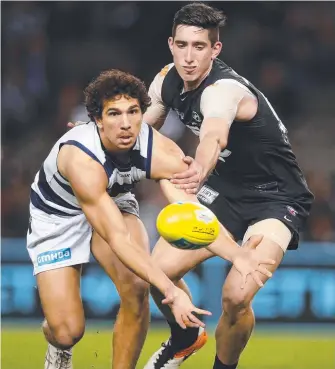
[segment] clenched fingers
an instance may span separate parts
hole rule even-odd
[[[193,158],[189,156],[185,156],[183,159],[183,160],[186,164],[190,165],[194,162],[194,158]]]
[[[196,180],[197,181],[199,181],[199,175],[197,171],[194,169],[190,168],[185,171],[178,173],[174,174],[171,180],[172,183],[176,184],[180,184],[189,183],[190,180],[194,181],[194,177]]]
[[[185,192],[189,194],[197,194],[198,192],[198,188],[193,188],[191,189],[186,189]]]
[[[181,184],[177,184],[175,187],[179,189],[185,189],[183,190],[190,189],[197,189],[199,185],[199,183],[194,181],[190,183]]]

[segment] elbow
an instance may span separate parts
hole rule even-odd
[[[225,138],[218,138],[218,141],[217,141],[220,148],[220,151],[224,150],[226,147],[228,143],[227,139]]]
[[[220,152],[226,148],[228,141],[227,143],[227,138],[219,137],[221,136],[216,136],[215,138],[217,146],[218,144],[218,149]]]
[[[210,142],[210,146],[215,145],[217,145],[222,151],[227,145],[227,138],[225,137],[221,137],[223,136],[216,132],[210,132],[212,133],[207,133],[205,136],[201,137],[200,136],[200,141],[204,141],[202,140],[208,141],[208,145]]]

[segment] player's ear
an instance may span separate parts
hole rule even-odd
[[[222,43],[220,41],[216,41],[212,48],[212,57],[211,57],[213,61],[218,55],[219,55],[222,49]]]
[[[168,45],[170,50],[173,56],[173,37],[169,37],[168,41]]]
[[[97,119],[95,119],[95,122],[98,128],[100,129],[104,128],[103,127],[101,120]]]

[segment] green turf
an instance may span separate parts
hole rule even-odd
[[[335,338],[328,334],[306,332],[290,333],[269,331],[254,334],[244,353],[240,363],[239,369],[330,369],[335,368]],[[42,369],[46,344],[41,333],[35,329],[21,329],[13,328],[2,328],[2,353],[1,357],[2,369]],[[76,347],[74,351],[74,369],[110,369],[110,344],[111,333],[107,331],[89,329],[82,340]],[[211,369],[215,350],[214,336],[210,333],[210,339],[207,345],[198,353],[183,364],[182,369]],[[154,329],[149,332],[148,337],[137,368],[142,369],[146,361],[149,357],[167,337],[167,331]]]

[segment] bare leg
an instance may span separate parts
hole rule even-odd
[[[94,233],[92,241],[92,252],[94,256],[115,284],[120,296],[121,302],[119,311],[114,328],[113,341],[113,350],[112,369],[135,369],[135,367],[145,340],[149,324],[149,285],[124,266],[107,244],[101,237]],[[142,222],[136,216],[124,213],[124,218],[132,238],[145,249],[149,253],[149,244],[147,235]]]
[[[79,266],[56,269],[37,274],[37,281],[39,293],[45,318],[43,325],[43,330],[46,340],[54,346],[60,349],[69,349],[81,339],[84,333],[85,326],[84,315],[80,294],[80,272],[81,268]]]
[[[243,290],[240,287],[241,278],[238,271],[234,268],[232,268],[226,279],[223,290],[223,312],[220,318],[216,331],[216,345],[217,355],[220,361],[227,365],[231,365],[236,364],[252,333],[255,323],[254,314],[251,305],[251,301],[259,289],[258,285],[249,277],[246,285]],[[277,243],[265,237],[256,249],[264,256],[275,260],[276,264],[267,268],[274,273],[281,261],[283,256],[283,251]],[[268,278],[265,275],[259,274],[259,275],[264,284]]]

